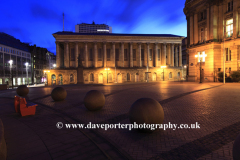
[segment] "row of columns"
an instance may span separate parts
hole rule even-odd
[[[182,66],[182,53],[181,44],[168,44],[168,48],[166,43],[161,43],[163,44],[159,49],[158,47],[158,43],[155,43],[155,66],[167,65],[167,64],[173,67],[176,66]],[[64,43],[64,66],[69,69],[69,43]],[[56,67],[59,68],[61,63],[60,48],[59,43],[61,42],[56,42],[56,63],[57,63]],[[103,66],[107,68],[107,59],[106,42],[103,42]],[[141,43],[138,43],[138,53],[137,64],[140,68],[143,66],[141,58]],[[120,58],[121,56],[120,62],[121,60],[121,67],[124,67],[124,43],[121,43],[120,47],[121,49]],[[93,52],[94,60],[94,66],[97,66],[97,59],[98,53],[97,48],[97,44],[98,43],[94,42],[94,54]],[[86,42],[84,46],[85,60],[85,67],[88,67],[88,47]],[[133,43],[130,43],[130,67],[133,67]],[[78,66],[78,42],[76,42],[75,45],[75,64],[77,68]],[[115,43],[112,43],[112,47],[113,61],[114,67],[113,65],[114,68],[116,64],[115,55],[116,57],[115,48]],[[149,43],[147,43],[147,58],[146,56],[147,62],[147,66],[149,66],[149,56],[150,52]],[[158,59],[158,48],[160,51],[160,62]],[[166,61],[166,57],[167,55],[167,59]],[[175,52],[174,51],[175,48]]]

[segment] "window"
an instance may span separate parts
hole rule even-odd
[[[110,72],[108,76],[108,81],[111,82],[112,82],[112,74]]]
[[[141,49],[141,59],[143,62],[144,58],[144,49]]]
[[[128,61],[128,50],[126,49],[124,49],[124,61]]]
[[[0,47],[0,51],[2,51],[2,47]]]
[[[149,60],[152,61],[152,49],[150,49],[149,52]]]
[[[172,78],[172,72],[169,73],[169,78]]]
[[[158,61],[160,61],[160,49],[158,49]]]
[[[82,47],[80,50],[80,54],[79,55],[80,61],[83,61],[84,59],[83,60],[84,56],[83,58],[84,53],[84,49]]]
[[[35,69],[35,64],[34,67]]]
[[[130,75],[131,74],[127,73],[127,81],[130,81]]]
[[[233,19],[230,19],[226,21],[226,37],[231,37],[233,34]]]
[[[133,49],[133,61],[136,61],[136,49]]]
[[[9,50],[8,48],[8,52],[9,54]]]
[[[100,49],[98,49],[98,61],[102,61],[102,50]]]
[[[205,41],[204,40],[204,30],[205,29],[201,28],[201,42]]]
[[[5,48],[3,46],[3,50],[5,53]]]
[[[111,50],[109,49],[107,49],[107,61],[110,61],[111,59],[111,53],[110,55]]]
[[[70,76],[70,83],[73,82],[74,82],[74,77],[72,73]]]
[[[116,56],[116,61],[119,61],[119,49],[117,49],[115,50]]]
[[[71,48],[71,61],[75,61],[75,49],[73,48]]]
[[[226,58],[225,62],[226,61],[231,61],[231,50],[229,48],[225,48]]]
[[[231,2],[228,2],[228,6],[227,10],[228,12],[233,11],[233,1],[229,1]]]
[[[92,49],[89,49],[89,60],[92,61],[93,61],[93,56]]]
[[[221,70],[221,68],[218,68],[219,73]]]
[[[94,77],[93,73],[91,73],[89,78],[91,83],[92,82],[94,81]]]
[[[229,74],[231,71],[231,67],[229,67]]]

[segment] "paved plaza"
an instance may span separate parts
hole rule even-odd
[[[233,143],[238,134],[240,134],[240,83],[228,83],[224,85],[221,83],[204,83],[200,84],[195,82],[156,82],[152,83],[117,84],[111,85],[68,85],[60,86],[66,89],[67,93],[67,98],[61,102],[54,102],[50,96],[53,86],[43,87],[30,87],[26,100],[38,104],[35,116],[31,116],[21,117],[14,109],[14,98],[17,89],[0,91],[0,114],[4,127],[4,131],[7,148],[7,160],[49,160],[74,159],[78,160],[87,159],[152,159],[173,160],[178,159],[189,160],[196,159],[203,160],[207,159],[220,160],[231,160]],[[69,129],[65,128],[59,129],[55,126],[59,122],[66,124],[97,124],[130,124],[128,113],[132,104],[139,98],[152,98],[158,101],[162,105],[164,112],[164,124],[196,124],[197,121],[201,127],[197,129],[160,129],[151,133],[143,133],[136,130],[120,129],[109,129],[106,131],[103,129]],[[105,95],[106,99],[105,105],[102,110],[92,112],[87,110],[83,103],[84,97],[89,90],[99,90]]]

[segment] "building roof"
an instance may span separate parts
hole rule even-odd
[[[29,52],[29,49],[27,44],[23,43],[18,39],[17,39],[12,36],[2,32],[0,32],[0,44],[1,44],[11,47],[21,50],[28,52]]]
[[[64,31],[60,32],[57,32],[53,34],[62,35],[97,35],[95,36],[99,35],[114,36],[143,36],[158,37],[177,37],[182,38],[185,36],[180,36],[169,34],[128,34],[112,33],[79,33],[73,32]]]

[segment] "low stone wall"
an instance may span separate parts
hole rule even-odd
[[[4,127],[2,122],[0,118],[0,159],[2,160],[6,160],[7,153],[7,149],[5,140],[4,135]]]
[[[0,84],[0,90],[4,90],[7,89],[7,84]]]

